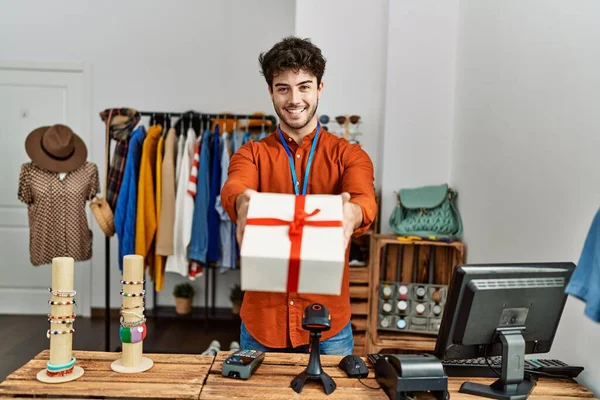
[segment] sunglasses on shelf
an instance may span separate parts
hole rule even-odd
[[[353,124],[354,124],[358,123],[361,117],[357,115],[353,115],[349,116],[339,116],[335,117],[336,121],[341,125],[345,124],[348,121]]]

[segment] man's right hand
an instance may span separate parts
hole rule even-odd
[[[250,199],[253,194],[258,192],[252,189],[247,189],[236,198],[236,215],[237,213],[236,238],[240,247],[241,245],[244,231],[246,223],[249,204]]]

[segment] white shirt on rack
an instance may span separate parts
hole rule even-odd
[[[194,200],[191,194],[187,190],[191,167],[190,161],[193,157],[195,144],[197,139],[195,131],[191,127],[187,132],[187,136],[181,156],[181,166],[177,180],[176,196],[175,201],[175,217],[173,239],[174,240],[173,247],[174,254],[168,256],[165,268],[165,272],[171,272],[178,273],[184,277],[188,277],[188,262],[187,251],[191,238],[194,204]]]

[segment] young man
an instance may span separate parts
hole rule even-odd
[[[237,239],[241,243],[250,199],[253,193],[260,192],[299,194],[343,194],[343,222],[347,251],[341,296],[307,295],[292,293],[246,292],[241,312],[241,348],[267,351],[308,351],[309,335],[302,327],[303,310],[311,303],[318,302],[327,307],[331,316],[331,329],[322,335],[321,350],[323,354],[347,355],[352,353],[354,345],[350,322],[349,275],[348,258],[350,237],[366,231],[375,218],[376,208],[373,165],[369,157],[361,148],[324,130],[317,121],[316,112],[323,89],[322,79],[326,62],[319,49],[307,39],[289,37],[284,39],[267,52],[260,55],[259,60],[275,110],[280,120],[279,128],[261,141],[247,143],[231,157],[227,180],[221,192],[222,203],[232,220],[237,223]],[[309,169],[310,176],[306,175],[308,163],[312,163]]]

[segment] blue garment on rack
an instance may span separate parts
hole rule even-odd
[[[208,243],[207,262],[217,262],[221,256],[220,235],[220,217],[216,209],[216,199],[220,194],[221,183],[220,140],[219,124],[216,124],[212,143],[211,158],[211,165],[210,192],[208,208],[208,228],[209,234]]]
[[[268,133],[263,130],[259,135],[258,138],[258,140],[261,140],[268,136]]]
[[[251,140],[251,136],[249,131],[245,131],[242,138],[242,145],[244,145]]]
[[[197,180],[197,187],[193,214],[192,233],[188,255],[189,259],[196,261],[203,264],[207,263],[207,256],[209,236],[208,221],[208,208],[210,193],[210,188],[209,184],[210,178],[210,139],[211,135],[210,130],[207,129],[202,136],[200,148],[199,166]]]
[[[584,311],[585,315],[595,322],[600,322],[600,210],[598,210],[594,218],[583,247],[579,262],[565,290],[566,293],[578,298],[587,304]]]
[[[235,132],[233,132],[232,135],[232,156],[238,150],[240,146],[239,143],[238,134]],[[223,185],[223,182],[222,183]]]
[[[123,257],[126,255],[135,254],[136,221],[138,182],[143,143],[146,137],[145,126],[141,125],[131,133],[122,181],[115,209],[114,219],[115,231],[118,237],[118,258],[120,271],[123,271]]]

